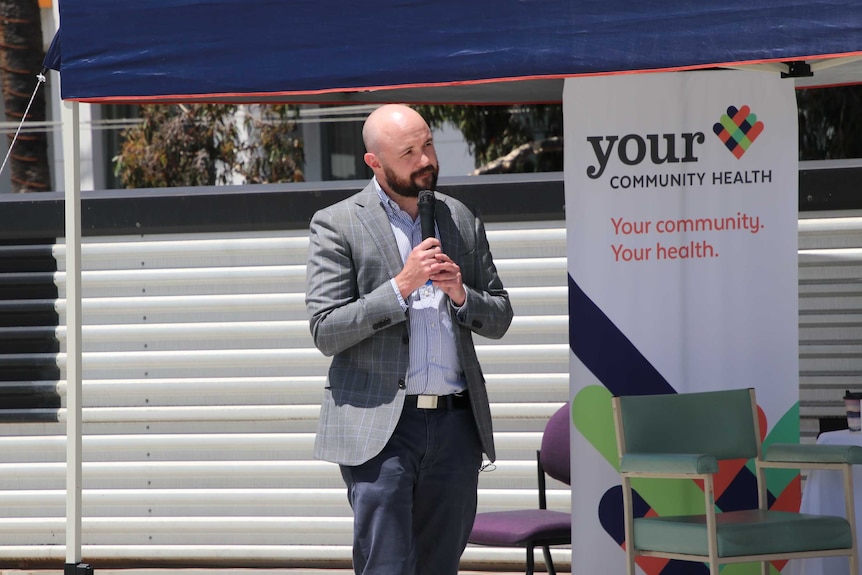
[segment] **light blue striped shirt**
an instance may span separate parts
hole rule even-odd
[[[449,311],[450,300],[441,289],[434,288],[431,296],[422,296],[423,287],[415,291],[404,301],[393,278],[391,285],[405,310],[409,309],[408,318],[410,327],[409,362],[407,377],[407,394],[446,395],[463,391],[466,387],[466,381],[460,367],[452,321]],[[387,213],[402,260],[406,261],[412,249],[422,241],[420,218],[414,220],[386,195],[375,179],[375,185],[383,207]]]

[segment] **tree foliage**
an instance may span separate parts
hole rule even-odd
[[[475,166],[479,168],[509,154],[515,149],[528,143],[561,138],[563,130],[562,105],[473,106],[467,105],[448,106],[416,106],[417,111],[424,116],[432,128],[437,128],[449,121],[461,131],[475,160]],[[534,148],[541,153],[527,154],[509,167],[509,171],[520,172],[554,171],[562,170],[562,146],[538,146]],[[548,153],[540,152],[547,149]]]
[[[237,107],[231,106],[203,104],[199,105],[146,105],[141,108],[142,122],[138,126],[124,130],[121,152],[115,159],[115,170],[126,186],[130,188],[213,185],[217,183],[227,183],[231,168],[236,162],[237,127],[232,119]]]
[[[36,77],[41,70],[43,58],[41,17],[38,0],[0,0],[0,65],[6,121],[16,126],[22,122],[40,122],[46,119],[45,89],[40,89],[33,94],[37,84]],[[46,132],[40,131],[21,131],[11,151],[9,164],[12,192],[48,191],[51,187]],[[13,133],[8,136],[8,144],[12,145]],[[28,112],[31,95],[33,100]]]
[[[256,106],[255,113],[246,115],[245,125],[251,142],[256,143],[247,147],[248,160],[238,168],[248,183],[267,183],[303,181],[304,149],[302,140],[296,134],[296,119],[298,115],[298,107],[286,105],[273,105],[269,106]]]
[[[816,160],[858,158],[862,157],[862,86],[851,86],[801,90],[797,91],[799,131],[799,160]]]
[[[186,105],[146,105],[141,107],[141,123],[122,132],[123,140],[120,154],[114,158],[115,172],[128,188],[192,186],[201,186],[231,183],[237,175],[251,183],[268,183],[302,180],[303,152],[301,142],[295,135],[295,108],[286,105],[256,106],[244,109],[245,114],[238,114],[239,106],[227,104],[190,104]]]

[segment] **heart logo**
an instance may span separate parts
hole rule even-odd
[[[751,111],[747,104],[738,109],[733,106],[727,107],[727,113],[722,115],[719,120],[713,127],[713,131],[737,159],[741,158],[756,139],[763,131],[764,125]]]

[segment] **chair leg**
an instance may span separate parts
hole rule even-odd
[[[549,546],[543,546],[543,552],[546,565],[547,569],[549,575],[556,575],[556,573],[551,554]]]
[[[534,571],[534,549],[532,545],[528,545],[526,553],[526,571],[525,575],[533,575]]]
[[[626,571],[627,575],[636,575],[635,562],[635,556],[634,551],[630,544],[630,541],[626,541]]]

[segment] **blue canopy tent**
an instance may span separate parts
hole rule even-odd
[[[429,3],[401,0],[349,2],[258,0],[149,0],[145,2],[117,2],[113,0],[59,0],[62,29],[62,98],[85,102],[114,102],[277,99],[312,102],[397,101],[456,102],[559,102],[565,76],[759,65],[804,76],[811,69],[815,74],[798,85],[835,84],[859,81],[862,65],[850,71],[844,66],[825,71],[838,58],[862,57],[862,6],[853,0],[693,0],[632,2],[628,0],[445,0]]]
[[[55,41],[45,66],[60,70],[65,164],[67,271],[67,572],[74,572],[81,558],[81,408],[80,199],[77,103],[214,102],[376,103],[381,102],[436,103],[560,103],[564,79],[574,76],[736,67],[759,69],[792,77],[798,87],[862,83],[862,4],[856,0],[477,0],[338,2],[318,0],[153,0],[142,2],[107,0],[58,0],[63,41]]]

